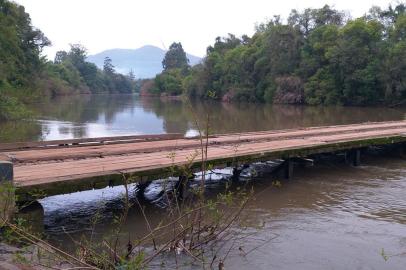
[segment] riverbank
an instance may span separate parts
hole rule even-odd
[[[27,263],[35,257],[32,251],[28,251],[33,248],[28,248],[28,250],[19,248],[18,247],[9,245],[5,243],[0,242],[0,269],[5,270],[29,270],[33,269],[43,270],[40,268],[34,268],[34,266]]]
[[[45,251],[45,249],[41,248],[39,244],[20,247],[2,242],[0,242],[0,270],[43,270],[56,269],[60,270],[67,269],[71,269],[76,267],[76,265],[71,263]]]
[[[38,247],[31,245],[23,248],[0,242],[0,270],[47,270],[51,268],[57,267],[59,269],[67,269],[73,267],[70,264],[56,260],[43,252]]]
[[[0,242],[0,269],[9,270],[23,270],[24,266],[16,264],[14,261],[14,254],[21,251],[17,248]]]

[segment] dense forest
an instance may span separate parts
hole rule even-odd
[[[190,67],[180,43],[173,43],[163,62],[164,71],[152,81],[144,84],[143,91],[158,94],[176,95],[185,94],[201,98],[212,97],[226,101],[230,100],[301,104],[330,104],[353,105],[384,104],[399,105],[406,99],[406,4],[399,4],[395,7],[389,6],[386,11],[374,6],[364,17],[352,19],[343,12],[333,9],[327,5],[319,9],[306,9],[302,12],[293,9],[285,23],[278,15],[266,23],[257,26],[255,34],[251,37],[245,35],[240,38],[230,34],[226,37],[216,39],[214,45],[207,48],[207,55],[201,64]]]
[[[26,13],[24,7],[7,0],[0,0],[0,119],[13,119],[23,117],[27,114],[22,103],[40,97],[80,93],[121,92],[127,93],[133,91],[135,84],[133,76],[126,76],[116,73],[110,59],[106,57],[103,70],[98,69],[95,65],[86,61],[86,50],[82,45],[72,44],[69,52],[61,51],[57,53],[54,61],[50,61],[41,55],[42,49],[51,44],[50,40],[38,29],[32,26],[29,14]]]

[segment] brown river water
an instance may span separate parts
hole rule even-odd
[[[230,255],[225,263],[226,269],[395,269],[406,269],[406,160],[399,157],[382,154],[363,156],[361,166],[355,167],[333,160],[328,159],[318,162],[312,167],[295,169],[293,178],[282,182],[281,187],[272,186],[271,177],[249,178],[249,172],[240,184],[252,187],[256,193],[255,200],[250,203],[245,213],[248,229],[241,229],[240,234],[255,232],[252,237],[247,237],[240,245],[242,250],[255,250],[245,256],[237,252]],[[220,133],[356,123],[371,121],[384,121],[405,119],[406,109],[395,109],[363,107],[314,107],[253,104],[225,104],[213,102],[198,102],[164,101],[157,99],[141,99],[136,96],[107,96],[87,96],[67,97],[32,105],[37,120],[28,122],[0,123],[0,141],[40,140],[133,134],[146,134],[176,132],[192,135],[196,133],[193,123],[194,115],[199,119],[204,119],[206,113],[210,112],[212,133]],[[122,207],[121,200],[124,187],[114,187],[46,198],[41,201],[44,211],[44,235],[52,242],[68,249],[72,246],[70,237],[76,238],[89,233],[94,213],[99,212],[102,216],[95,229],[95,237],[104,238],[114,227],[112,216]],[[151,201],[146,206],[146,212],[152,223],[160,220],[165,210],[157,197],[162,188],[158,181],[148,188],[146,196]],[[141,214],[137,209],[131,209],[124,231],[132,234],[141,235],[148,232]],[[222,189],[226,181],[217,175],[206,186],[209,193],[215,193]],[[224,176],[230,173],[228,169],[220,171]],[[386,261],[381,254],[383,249],[388,259]]]

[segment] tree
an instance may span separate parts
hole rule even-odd
[[[135,81],[136,79],[135,74],[132,68],[128,74],[128,78],[132,81]]]
[[[0,120],[5,119],[14,119],[26,116],[23,106],[17,97],[17,92],[24,88],[34,88],[43,69],[44,60],[41,56],[42,49],[51,44],[48,38],[38,29],[34,28],[31,24],[31,20],[29,14],[25,12],[24,7],[7,0],[0,0],[0,109]]]
[[[333,9],[330,6],[326,5],[319,9],[306,9],[301,13],[296,10],[292,10],[288,18],[288,24],[295,27],[299,29],[305,38],[307,38],[311,32],[319,27],[327,25],[332,25],[339,26],[343,25],[345,18],[344,12]]]
[[[392,103],[403,103],[406,99],[406,25],[406,14],[398,16],[393,26],[389,28],[389,34],[387,50],[385,60],[382,69],[382,78],[384,82],[385,99]]]
[[[163,58],[162,64],[164,71],[170,70],[171,69],[178,68],[183,69],[189,67],[189,61],[183,48],[180,42],[179,43],[173,42],[175,43],[172,43],[165,55],[164,60]]]
[[[133,84],[127,76],[113,74],[115,69],[112,65],[106,68],[107,73],[112,73],[107,75],[94,64],[86,61],[87,51],[85,47],[79,44],[72,44],[69,51],[58,51],[55,56],[54,61],[48,61],[41,54],[43,49],[51,43],[40,30],[32,26],[30,16],[25,11],[24,7],[7,0],[0,0],[0,119],[14,119],[18,115],[22,116],[19,99],[22,95],[19,91],[24,90],[25,99],[29,99],[25,93],[38,96],[43,95],[55,95],[64,94],[110,92],[116,91],[131,92],[133,88]]]
[[[324,25],[342,25],[344,21],[345,15],[344,17],[344,13],[337,10],[332,9],[329,5],[326,5],[322,8],[313,10],[313,16],[315,27],[321,26]]]
[[[70,50],[68,53],[69,60],[73,63],[72,64],[76,66],[79,70],[80,71],[84,66],[86,62],[87,52],[87,50],[83,45],[79,44],[70,44]]]
[[[288,25],[277,25],[271,27],[265,34],[265,38],[266,44],[264,44],[264,48],[266,52],[266,56],[269,62],[269,69],[273,76],[283,75],[286,74],[293,73],[298,66],[300,61],[300,48],[302,44],[302,37],[298,31],[294,28]]]
[[[51,44],[48,38],[38,29],[34,28],[31,24],[31,20],[29,14],[25,12],[24,7],[12,2],[5,0],[0,0],[0,7],[0,80],[4,83],[10,84],[14,87],[23,87],[29,85],[41,71],[43,62],[40,57],[43,48]]]
[[[179,69],[172,69],[157,76],[155,79],[156,90],[157,94],[164,93],[166,93],[170,95],[179,95],[183,93],[182,78],[181,70]]]
[[[337,45],[332,49],[330,62],[334,67],[335,76],[338,80],[337,89],[342,89],[342,95],[345,104],[354,105],[369,104],[377,102],[383,97],[382,92],[382,84],[379,76],[382,57],[382,39],[383,27],[378,21],[368,21],[363,18],[348,22],[339,32],[339,37],[337,41]]]
[[[114,74],[115,70],[115,68],[113,64],[112,65],[112,61],[111,58],[107,57],[105,57],[103,67],[103,72],[108,75],[110,75]]]
[[[55,65],[56,64],[60,64],[64,62],[67,58],[68,57],[68,53],[65,51],[57,51],[54,60]]]

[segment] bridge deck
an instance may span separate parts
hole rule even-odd
[[[0,159],[12,160],[14,164],[14,181],[23,193],[37,189],[41,189],[48,195],[59,194],[105,186],[109,184],[122,184],[121,173],[130,173],[142,177],[164,175],[168,173],[168,169],[174,165],[181,165],[189,163],[190,159],[195,156],[194,165],[199,167],[200,157],[196,151],[200,151],[200,141],[195,138],[180,138],[177,134],[160,138],[155,136],[153,140],[139,140],[133,136],[128,140],[109,138],[109,143],[85,144],[75,141],[69,141],[65,144],[59,140],[57,145],[19,144],[14,147],[10,144],[5,145],[0,153]],[[208,148],[208,162],[213,165],[222,165],[232,162],[243,162],[276,158],[294,157],[323,152],[330,152],[373,145],[387,144],[406,141],[406,121],[369,123],[350,125],[306,128],[291,130],[252,132],[237,134],[227,134],[210,136]]]

